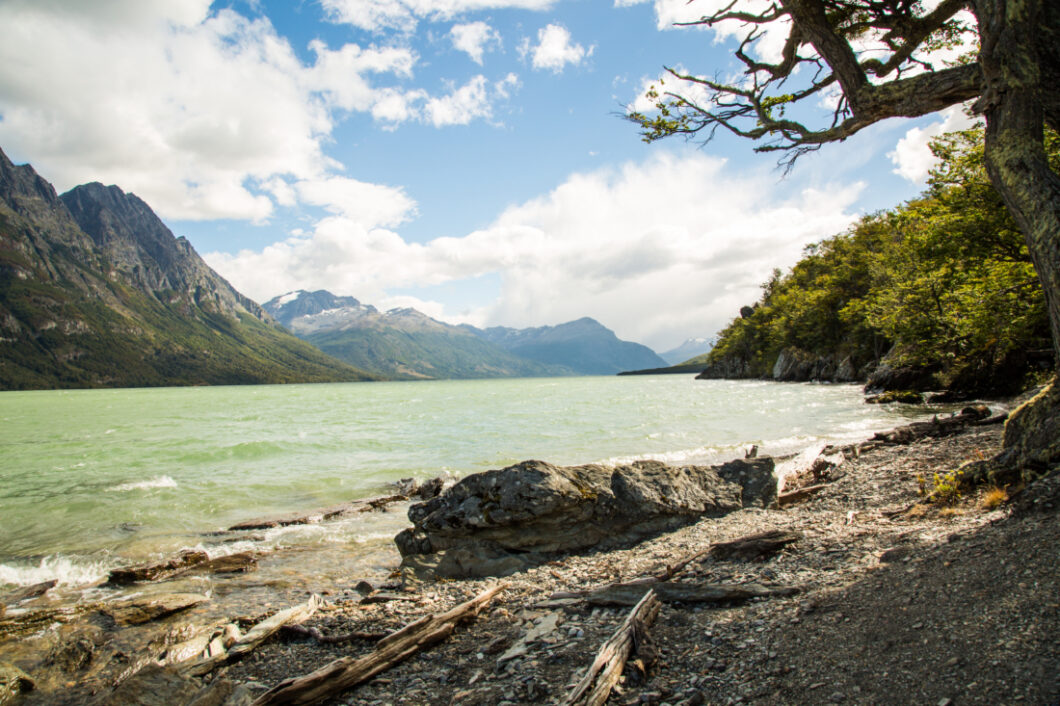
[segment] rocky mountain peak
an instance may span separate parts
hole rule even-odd
[[[58,202],[58,197],[52,185],[37,174],[35,170],[29,165],[15,165],[1,149],[0,152],[0,199],[14,205],[17,210],[19,202],[36,199],[41,200],[50,207],[54,207]]]
[[[264,304],[263,308],[285,327],[292,328],[296,320],[306,317],[313,317],[324,314],[345,312],[359,317],[366,313],[377,313],[375,307],[363,305],[360,301],[351,296],[337,296],[326,290],[319,290],[311,292],[304,290],[296,290],[273,298]]]
[[[134,194],[125,192],[117,186],[108,186],[95,182],[75,187],[59,197],[82,230],[89,236],[108,261],[112,278],[118,278],[169,303],[183,300],[189,305],[193,303],[205,311],[232,316],[247,312],[264,321],[269,317],[260,306],[237,292],[205,263],[186,239],[176,237],[147,204]]]

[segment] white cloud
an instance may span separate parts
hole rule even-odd
[[[407,32],[413,31],[420,20],[445,21],[469,12],[502,9],[544,10],[551,7],[555,0],[320,0],[332,22],[348,24],[370,31],[397,30]]]
[[[393,231],[371,228],[346,214],[325,218],[309,234],[272,245],[262,251],[206,255],[207,261],[242,291],[262,301],[286,290],[324,288],[386,307],[394,301],[392,291],[410,287],[425,287],[498,273],[502,281],[500,296],[475,313],[459,315],[433,302],[402,301],[443,319],[515,326],[554,324],[588,315],[615,329],[621,337],[665,347],[694,334],[710,335],[759,295],[758,287],[773,268],[793,265],[805,244],[842,231],[854,218],[851,207],[864,185],[836,185],[782,197],[774,173],[740,174],[730,171],[723,160],[697,153],[683,158],[661,152],[645,162],[571,176],[551,192],[502,212],[489,227],[458,238],[439,238],[424,244],[408,243]]]
[[[450,34],[454,48],[464,52],[477,64],[482,65],[484,53],[488,50],[501,47],[501,39],[500,34],[485,22],[478,21],[472,23],[455,25],[450,29]]]
[[[541,70],[549,70],[555,73],[561,73],[567,64],[578,65],[593,53],[593,46],[586,50],[582,45],[572,42],[572,36],[568,29],[559,24],[550,24],[538,31],[537,44],[532,46],[528,38],[524,38],[519,50],[524,59],[528,54],[533,68]]]
[[[366,228],[393,227],[408,220],[415,214],[416,204],[402,189],[373,184],[339,176],[330,176],[321,178],[298,181],[294,186],[303,202],[323,207],[330,212],[360,223]]]
[[[251,19],[228,9],[210,13],[208,0],[103,0],[91,3],[50,0],[9,0],[0,6],[0,144],[32,157],[33,166],[63,190],[88,181],[116,183],[142,197],[166,219],[236,218],[260,222],[269,218],[276,204],[291,205],[295,193],[282,184],[323,179],[343,166],[326,157],[324,148],[343,112],[365,112],[388,128],[412,120],[443,126],[491,116],[490,100],[505,99],[510,82],[490,89],[477,77],[451,95],[432,98],[424,89],[407,87],[419,58],[410,48],[345,45],[333,50],[318,39],[309,45],[315,60],[305,64],[266,18]]]
[[[259,220],[269,216],[273,205],[269,197],[252,192],[247,185],[283,173],[307,176],[329,168],[319,140],[331,130],[331,120],[321,101],[312,99],[300,82],[300,62],[267,21],[252,21],[229,11],[182,15],[181,23],[141,20],[138,12],[109,24],[87,22],[77,13],[60,12],[59,2],[28,5],[0,5],[0,103],[3,107],[0,142],[17,145],[34,156],[34,165],[62,189],[91,180],[117,183],[143,197],[166,218],[242,218]],[[113,10],[114,2],[99,7]]]
[[[428,121],[437,127],[452,125],[466,125],[476,118],[489,117],[491,112],[487,89],[487,79],[483,76],[479,75],[474,77],[466,84],[446,96],[431,99],[426,103],[425,113]]]
[[[504,78],[491,85],[483,75],[475,76],[462,86],[454,89],[447,95],[427,99],[423,109],[422,119],[436,127],[468,124],[477,119],[490,119],[493,115],[493,106],[495,102],[509,98],[513,90],[520,86],[517,75],[509,74]]]
[[[349,111],[371,111],[381,97],[381,91],[368,80],[366,74],[391,73],[403,78],[410,78],[418,58],[410,49],[393,47],[364,49],[354,44],[347,44],[337,50],[330,50],[321,40],[313,40],[309,46],[316,56],[316,63],[306,71],[307,87],[322,94],[330,105]]]
[[[932,139],[944,133],[970,128],[976,121],[967,116],[962,106],[953,106],[943,111],[940,115],[942,119],[922,128],[918,127],[912,128],[900,139],[895,148],[888,156],[895,165],[893,172],[916,184],[924,184],[931,168],[935,166],[937,160],[931,152],[929,144]]]

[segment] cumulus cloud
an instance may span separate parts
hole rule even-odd
[[[294,187],[304,203],[323,207],[330,212],[360,223],[366,228],[393,227],[408,220],[415,214],[416,204],[402,189],[368,183],[340,176],[328,176],[320,178],[299,181]]]
[[[503,211],[488,228],[460,237],[439,238],[423,244],[405,242],[395,231],[369,227],[346,213],[325,218],[311,231],[256,252],[206,254],[206,260],[242,291],[262,301],[291,288],[325,288],[383,306],[393,305],[395,290],[456,282],[489,275],[500,276],[500,296],[471,314],[449,311],[436,302],[405,298],[401,301],[449,321],[468,320],[479,325],[531,326],[560,323],[589,314],[612,328],[622,337],[660,346],[674,345],[690,335],[710,335],[726,323],[742,305],[752,303],[772,268],[793,265],[805,244],[842,231],[853,219],[852,206],[864,185],[847,184],[783,196],[772,172],[740,175],[727,168],[724,161],[701,153],[680,157],[663,152],[644,162],[571,176],[549,193]]]
[[[578,66],[585,59],[593,55],[594,46],[586,49],[577,43],[571,41],[570,31],[561,24],[549,24],[537,32],[537,44],[532,46],[529,38],[525,38],[519,49],[519,54],[530,58],[530,65],[535,69],[561,73],[567,65]]]
[[[555,73],[561,73],[567,65],[577,65],[593,54],[593,46],[586,50],[582,45],[572,42],[572,36],[568,29],[559,24],[550,24],[538,31],[537,44],[533,46],[528,38],[524,40],[520,48],[520,52],[524,57],[529,56],[533,68],[540,70],[549,70]]]
[[[464,52],[477,64],[482,65],[484,53],[488,50],[501,47],[501,35],[485,22],[478,21],[470,23],[454,25],[450,30],[450,34],[454,48]]]
[[[320,0],[332,22],[347,24],[370,31],[396,30],[410,32],[415,29],[420,19],[434,22],[449,20],[467,12],[500,9],[546,10],[554,4],[554,0]]]
[[[894,150],[887,155],[895,166],[893,172],[916,184],[923,184],[928,176],[930,169],[935,166],[937,160],[930,150],[929,144],[932,139],[944,133],[971,128],[976,120],[969,117],[961,106],[954,106],[943,111],[940,115],[941,119],[923,128],[919,127],[911,128],[899,141]]]
[[[9,0],[0,8],[0,144],[32,156],[33,165],[63,190],[88,181],[115,183],[138,194],[167,219],[235,218],[259,222],[270,218],[276,205],[290,206],[301,192],[289,185],[303,180],[320,180],[342,168],[323,152],[339,119],[347,112],[364,112],[391,129],[409,120],[443,127],[491,116],[490,100],[503,100],[514,85],[506,79],[489,86],[480,76],[440,97],[406,85],[419,59],[408,47],[364,47],[349,43],[333,49],[317,39],[309,44],[314,60],[305,63],[266,18],[252,19],[226,8],[211,14],[209,0],[101,0],[89,4],[57,0]]]

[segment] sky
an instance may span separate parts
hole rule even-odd
[[[445,322],[520,327],[553,325],[590,315],[622,337],[664,351],[691,337],[712,337],[746,304],[754,303],[772,269],[793,266],[806,245],[844,231],[859,216],[917,196],[932,163],[927,139],[968,122],[957,109],[915,120],[890,120],[800,159],[787,175],[745,140],[724,134],[707,144],[674,138],[647,145],[623,114],[669,66],[704,74],[735,75],[736,30],[675,27],[723,4],[718,0],[131,0],[0,0],[0,147],[15,163],[29,163],[60,191],[95,180],[136,194],[241,292],[260,302],[295,289],[326,289],[385,309],[410,306]],[[755,50],[764,58],[776,52],[776,38],[767,35]]]

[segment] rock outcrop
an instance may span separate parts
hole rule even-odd
[[[872,368],[872,364],[859,366],[848,356],[814,354],[794,347],[781,350],[770,371],[757,368],[750,360],[737,356],[728,356],[712,362],[698,375],[696,379],[770,379],[781,382],[805,382],[816,381],[839,382],[856,382],[865,379]]]
[[[762,507],[772,504],[777,493],[773,459],[765,458],[732,461],[719,467],[693,466],[671,467],[656,461],[640,461],[612,468],[599,465],[560,467],[540,461],[526,461],[510,467],[468,476],[437,497],[409,508],[409,517],[415,526],[400,533],[395,540],[403,557],[402,565],[423,576],[448,577],[507,575],[549,559],[552,553],[621,546],[708,517],[717,517],[747,506]]]

